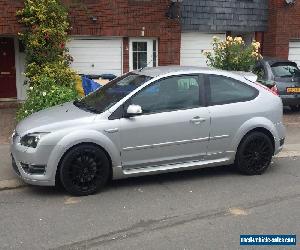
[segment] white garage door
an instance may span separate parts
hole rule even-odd
[[[300,65],[300,41],[291,41],[289,44],[289,60],[296,62],[298,65],[299,67]]]
[[[206,59],[202,54],[203,51],[207,51],[212,49],[212,40],[213,36],[217,36],[222,39],[225,39],[226,35],[224,34],[211,34],[196,32],[190,32],[188,33],[182,33],[181,40],[181,65],[184,66],[198,66],[203,67],[207,66],[206,61]]]
[[[71,66],[81,74],[95,74],[97,75],[105,73],[109,73],[114,74],[118,76],[122,74],[122,39],[109,39],[105,40],[99,39],[74,39],[69,42],[68,46],[70,53],[74,60]]]

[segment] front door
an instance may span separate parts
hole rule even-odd
[[[203,159],[206,156],[209,137],[210,121],[210,116],[206,107],[203,107],[203,78],[196,75],[187,75],[183,76],[174,76],[160,80],[153,84],[149,85],[132,97],[125,106],[132,104],[140,105],[143,111],[142,115],[129,118],[122,118],[120,129],[122,152],[121,150],[122,166],[126,169],[137,168],[183,162],[198,161]]]
[[[6,38],[0,37],[0,98],[14,98],[17,96],[16,85],[15,58],[14,43],[14,39],[12,38]]]
[[[129,48],[130,53],[129,57],[130,67],[130,71],[140,69],[146,67],[156,67],[158,59],[157,54],[157,40],[153,39],[130,39],[130,50]]]

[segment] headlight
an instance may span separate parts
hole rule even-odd
[[[48,134],[46,133],[30,133],[32,134],[28,134],[22,137],[20,140],[21,145],[28,147],[36,148],[39,141],[43,135]]]

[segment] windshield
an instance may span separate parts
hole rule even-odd
[[[275,77],[300,77],[300,71],[295,63],[276,63],[271,66],[273,73]]]
[[[78,101],[73,102],[77,107],[96,113],[101,113],[105,111],[111,107],[123,98],[147,81],[151,79],[151,77],[147,76],[130,73],[128,73],[111,81],[94,92],[85,97]]]

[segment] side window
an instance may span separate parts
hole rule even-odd
[[[199,77],[194,75],[184,75],[182,76],[176,76],[165,78],[154,83],[146,87],[139,92],[131,98],[130,103],[133,104],[139,105],[142,107],[143,113],[153,113],[183,109],[195,108],[200,106],[201,101],[199,97],[200,89],[204,81],[202,76]]]
[[[232,103],[237,102],[248,101],[253,99],[257,96],[258,92],[257,90],[251,87],[246,84],[231,78],[215,75],[210,75],[209,77],[210,89],[210,104],[212,105],[216,105]]]

